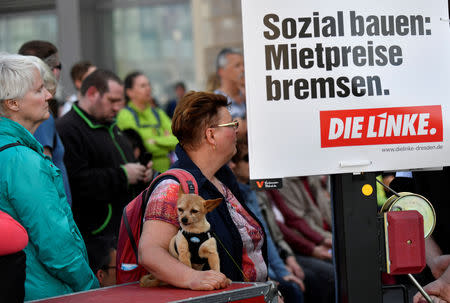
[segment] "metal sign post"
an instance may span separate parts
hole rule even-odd
[[[379,229],[377,227],[377,221],[376,178],[375,173],[366,173],[361,175],[345,174],[331,175],[333,218],[333,230],[334,260],[336,271],[336,297],[338,303],[358,303],[365,302],[382,303],[382,290],[380,266],[382,257],[381,253]]]

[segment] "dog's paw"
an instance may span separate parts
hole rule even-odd
[[[141,278],[139,282],[140,287],[149,288],[158,286],[160,283],[161,282],[152,275],[153,274],[149,274],[142,277]]]

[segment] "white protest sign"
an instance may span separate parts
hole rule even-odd
[[[250,168],[250,179],[277,178],[291,176],[420,168],[450,165],[449,123],[450,69],[450,29],[448,19],[447,1],[437,0],[430,2],[421,0],[371,1],[347,0],[343,1],[283,0],[243,0],[242,5]]]

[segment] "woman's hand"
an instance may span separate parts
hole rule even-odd
[[[195,271],[191,276],[189,283],[189,288],[193,290],[212,290],[225,288],[231,284],[231,281],[223,274],[219,272],[211,270],[206,271]]]
[[[312,256],[318,259],[325,260],[330,260],[332,257],[331,253],[329,252],[329,248],[328,248],[323,245],[318,245],[313,249]]]
[[[288,256],[286,259],[286,265],[287,269],[297,277],[302,280],[304,280],[305,276],[304,272],[300,265],[298,263],[294,256]]]
[[[305,286],[303,281],[295,276],[291,274],[286,276],[285,277],[284,275],[283,280],[290,282],[293,282],[297,284],[301,289],[304,293],[305,289]]]
[[[332,247],[332,238],[328,238],[330,237],[326,238],[325,238],[323,242],[323,245],[326,247],[331,249]]]

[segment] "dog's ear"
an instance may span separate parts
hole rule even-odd
[[[178,198],[179,198],[183,195],[185,194],[181,185],[180,183],[178,194]]]
[[[206,200],[204,201],[204,205],[208,213],[209,212],[210,212],[216,208],[222,202],[222,198],[217,198],[219,199]]]

